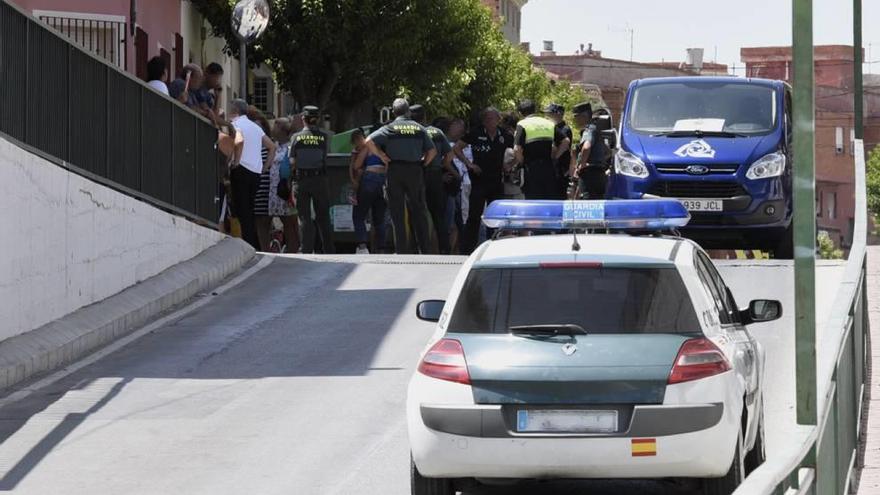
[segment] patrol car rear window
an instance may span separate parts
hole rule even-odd
[[[511,327],[533,325],[578,324],[591,334],[700,333],[701,328],[686,288],[676,268],[608,268],[573,268],[555,269],[533,268],[490,268],[473,270],[466,281],[450,320],[448,333],[507,333]]]

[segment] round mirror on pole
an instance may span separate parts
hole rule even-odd
[[[241,0],[236,3],[233,11],[231,20],[233,29],[239,39],[240,47],[240,67],[239,92],[241,97],[246,100],[248,95],[247,88],[247,44],[253,42],[265,32],[269,22],[270,12],[267,0]]]
[[[268,25],[270,12],[267,0],[240,0],[235,5],[232,16],[232,26],[239,39],[247,43],[251,43],[264,33]]]

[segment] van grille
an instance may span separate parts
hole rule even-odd
[[[747,193],[740,184],[734,182],[692,181],[657,181],[648,192],[649,194],[662,197],[685,198],[729,198],[747,195]]]

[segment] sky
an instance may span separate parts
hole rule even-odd
[[[604,57],[630,60],[630,29],[633,33],[633,60],[647,62],[685,60],[687,48],[705,48],[705,61],[716,61],[732,66],[743,66],[739,54],[740,47],[791,45],[791,0],[529,0],[522,13],[522,41],[531,43],[532,52],[540,51],[544,40],[553,40],[558,54],[573,54],[581,44],[593,43],[594,50],[601,50]],[[814,0],[814,35],[816,44],[852,44],[852,2],[848,0]],[[864,38],[867,62],[866,69],[880,74],[880,0],[863,0]],[[737,74],[744,74],[741,67]]]

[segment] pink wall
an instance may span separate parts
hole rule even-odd
[[[174,43],[174,35],[181,30],[180,0],[138,0],[136,23],[148,34],[148,58],[159,55],[159,44],[171,54],[172,66],[175,60]],[[129,22],[131,0],[11,0],[30,13],[36,10],[45,10],[76,13],[121,16]],[[130,36],[127,55],[127,70],[132,73],[136,73],[135,63],[136,52],[134,44],[134,38]],[[172,74],[177,71],[177,67],[171,67]]]

